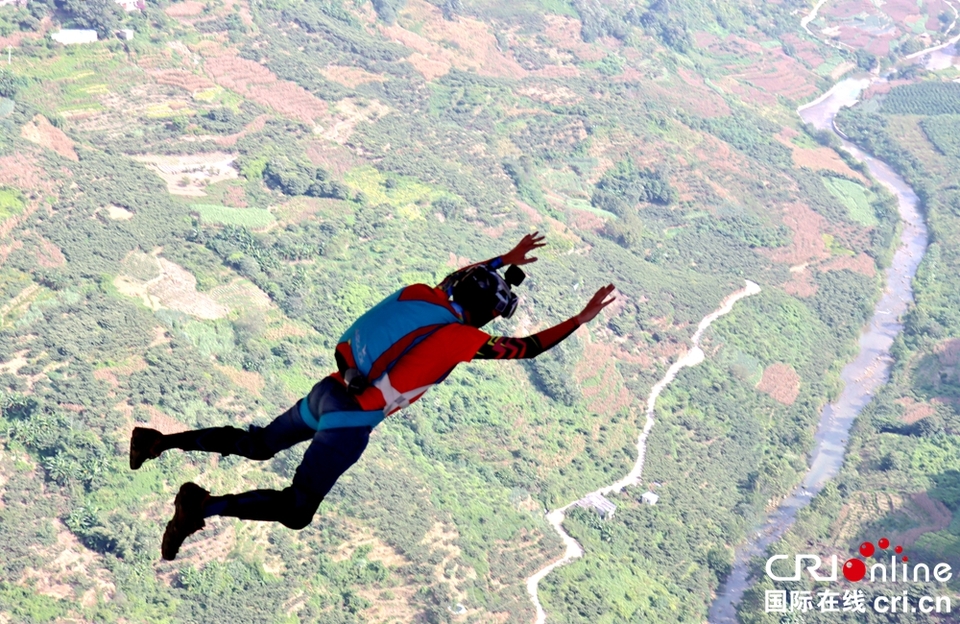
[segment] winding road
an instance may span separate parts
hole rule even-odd
[[[646,421],[637,441],[637,459],[631,471],[620,480],[596,490],[593,494],[605,495],[614,492],[619,492],[625,487],[639,485],[644,463],[646,441],[654,424],[654,410],[656,401],[661,392],[676,376],[682,368],[699,364],[704,360],[705,355],[699,345],[703,333],[711,323],[721,316],[730,312],[737,301],[743,298],[760,292],[760,288],[757,284],[747,280],[744,288],[728,296],[719,307],[701,320],[696,331],[691,338],[693,346],[670,367],[663,378],[653,387],[647,399],[646,410]],[[565,551],[563,557],[538,571],[527,579],[526,584],[528,593],[536,609],[536,624],[544,624],[546,620],[546,613],[539,600],[538,593],[539,582],[556,568],[567,564],[582,556],[584,551],[580,544],[564,530],[562,524],[567,510],[583,497],[550,512],[545,517],[560,536],[565,544]]]

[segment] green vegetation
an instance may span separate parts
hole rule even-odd
[[[863,410],[852,428],[845,462],[839,476],[799,514],[797,523],[770,553],[821,552],[854,553],[860,543],[886,534],[896,541],[915,531],[919,538],[904,545],[911,563],[960,565],[960,467],[957,462],[960,415],[956,398],[960,396],[960,380],[952,363],[960,331],[960,258],[955,241],[960,239],[960,199],[955,172],[960,169],[960,153],[953,149],[951,130],[957,119],[942,113],[951,107],[923,98],[942,91],[921,85],[902,86],[894,107],[888,97],[878,114],[868,114],[862,105],[840,114],[839,125],[854,141],[891,164],[917,192],[930,233],[930,244],[912,284],[916,301],[904,317],[904,330],[892,346],[893,361],[890,380]],[[773,584],[762,571],[763,561],[756,560],[753,570],[761,580],[746,595],[740,611],[741,620],[751,624],[775,621],[761,613],[765,591],[776,588],[792,590],[815,589],[794,584]],[[956,585],[888,583],[882,593],[941,596],[954,594]],[[883,622],[886,618],[868,608],[867,613],[836,618],[815,613],[807,622]],[[918,131],[893,130],[895,113],[936,115],[921,118]],[[940,621],[934,615],[915,614],[914,620],[925,623]],[[937,147],[938,154],[924,144],[924,137]],[[867,592],[868,601],[879,593]]]
[[[823,182],[827,188],[848,210],[850,219],[867,227],[876,226],[879,222],[873,209],[868,192],[862,185],[847,179],[831,176],[822,176]]]
[[[4,67],[0,67],[0,97],[12,99],[16,98],[20,90],[30,83],[27,79],[18,75],[9,69]]]
[[[208,5],[198,17],[170,18],[159,1],[121,19],[137,27],[136,39],[65,48],[24,38],[18,57],[16,105],[0,123],[5,188],[39,207],[7,234],[0,274],[0,363],[3,499],[0,509],[0,620],[311,622],[360,624],[381,601],[403,621],[452,622],[457,601],[469,608],[463,622],[528,621],[533,613],[522,581],[563,549],[541,514],[621,477],[633,462],[644,397],[685,347],[697,323],[748,278],[764,288],[714,325],[703,339],[707,361],[682,373],[659,401],[645,478],[661,480],[662,504],[641,507],[635,488],[616,498],[617,516],[601,524],[587,511],[571,512],[567,529],[588,547],[587,557],[550,575],[541,586],[549,618],[561,622],[702,622],[710,596],[729,571],[730,553],[771,499],[789,490],[803,469],[818,408],[837,391],[838,362],[849,356],[878,283],[848,271],[815,272],[816,296],[785,295],[789,264],[770,259],[790,255],[796,227],[781,207],[803,203],[824,217],[832,251],[870,254],[884,263],[895,223],[888,196],[830,179],[861,212],[865,197],[878,222],[868,229],[815,171],[794,169],[790,149],[774,138],[795,120],[792,107],[737,102],[732,80],[763,57],[747,48],[718,60],[695,49],[693,36],[703,31],[778,42],[796,30],[795,1],[749,8],[690,0],[638,7],[580,2],[435,2],[438,11],[386,1],[373,6],[380,20],[436,39],[443,58],[392,42],[368,24],[370,10],[354,3],[281,1]],[[526,334],[574,314],[594,288],[613,281],[620,291],[618,309],[531,363],[477,362],[459,367],[424,399],[379,427],[362,461],[330,492],[313,524],[301,532],[225,519],[212,521],[184,559],[156,568],[159,538],[177,485],[189,478],[222,493],[289,483],[303,447],[261,463],[176,452],[131,473],[125,455],[131,422],[186,426],[264,425],[333,368],[332,344],[356,316],[405,283],[436,283],[461,262],[493,256],[537,228],[551,241],[530,271],[517,317],[491,325],[493,334]],[[195,205],[169,195],[164,182],[130,155],[223,152],[235,153],[241,178],[208,185]],[[59,157],[22,138],[19,129],[39,112],[48,115],[77,145],[78,162]],[[197,279],[198,298],[183,275],[162,280],[160,303],[122,294],[118,274],[143,282],[160,276],[151,254],[177,264]],[[796,400],[787,406],[755,386],[774,362],[794,369],[800,378]],[[54,545],[73,539],[98,554],[85,575],[63,575],[52,565]],[[375,102],[390,112],[352,123],[334,142],[326,132],[348,115],[344,99],[363,110]],[[66,600],[41,595],[23,575],[37,569],[70,589]],[[223,305],[216,320],[176,309],[177,297]],[[281,117],[271,98],[293,94],[311,112]],[[451,40],[480,25],[495,39]],[[945,382],[929,368],[924,392],[939,392]],[[580,17],[580,42],[569,22],[543,13]],[[708,76],[731,90],[701,87]]]
[[[928,81],[917,83],[897,86],[889,92],[883,102],[882,107],[883,112],[887,114],[906,114],[931,115],[960,114],[960,83]]]
[[[8,187],[0,186],[0,221],[14,215],[18,214],[24,210],[24,199],[22,195],[18,190]]]
[[[942,155],[954,158],[960,158],[960,115],[944,115],[933,117],[925,117],[920,124],[926,137]]]
[[[264,228],[276,222],[276,218],[267,209],[247,208],[234,208],[217,205],[205,204],[192,204],[191,206],[204,222],[226,225],[232,225],[255,229]]]

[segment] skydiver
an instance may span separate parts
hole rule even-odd
[[[419,399],[430,388],[446,378],[457,364],[475,359],[510,359],[533,358],[556,345],[614,301],[612,283],[599,289],[580,313],[557,325],[527,337],[491,336],[479,329],[498,316],[510,318],[518,305],[511,288],[524,280],[519,266],[537,261],[527,254],[545,245],[543,235],[528,234],[508,254],[469,266],[450,274],[436,287],[416,283],[397,291],[366,312],[343,334],[335,350],[338,371],[319,381],[306,396],[265,427],[250,425],[248,430],[228,426],[201,429],[166,435],[154,429],[135,427],[131,435],[130,466],[133,470],[170,449],[233,454],[256,460],[269,460],[279,451],[312,439],[290,485],[282,490],[257,490],[217,497],[193,482],[183,483],[176,497],[174,516],[167,524],[161,547],[162,558],[173,561],[186,537],[205,527],[204,519],[215,515],[278,522],[296,531],[307,526],[336,480],[361,457],[373,428],[388,416]],[[497,270],[509,265],[504,278]]]

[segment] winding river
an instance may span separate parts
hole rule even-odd
[[[887,272],[884,292],[859,340],[860,349],[856,358],[845,366],[840,376],[845,387],[837,401],[823,408],[815,438],[816,444],[809,469],[802,482],[780,505],[737,552],[732,572],[720,590],[710,609],[708,620],[711,624],[736,623],[736,607],[749,585],[748,564],[751,557],[762,555],[769,546],[781,538],[793,523],[798,510],[807,504],[842,467],[848,434],[855,417],[887,380],[892,360],[889,353],[894,338],[903,329],[899,319],[913,300],[912,281],[927,245],[928,235],[926,226],[918,210],[918,199],[912,189],[886,163],[875,159],[844,139],[842,146],[858,160],[866,164],[874,178],[896,195],[903,226],[899,247]],[[835,130],[833,121],[840,108],[856,103],[862,91],[877,79],[845,79],[815,101],[797,110],[802,119],[820,129]]]
[[[795,520],[797,511],[808,503],[838,473],[844,459],[846,440],[855,417],[887,380],[891,363],[890,348],[896,335],[902,330],[900,318],[913,300],[911,283],[927,245],[927,229],[918,209],[918,199],[912,189],[886,164],[863,152],[845,139],[842,147],[866,164],[874,178],[896,195],[903,227],[898,248],[886,273],[885,290],[859,340],[860,352],[840,373],[844,388],[836,402],[825,407],[821,413],[810,467],[801,484],[787,497],[737,552],[732,571],[710,608],[708,621],[713,624],[736,623],[736,607],[749,585],[748,564],[751,557],[762,555],[768,546],[779,540]],[[623,479],[594,492],[601,495],[639,484],[643,465],[646,440],[654,423],[653,410],[658,395],[683,367],[698,364],[705,357],[699,346],[699,338],[712,321],[731,310],[737,299],[759,292],[759,286],[748,281],[745,288],[729,296],[718,309],[703,319],[692,339],[694,346],[670,368],[664,378],[654,386],[647,400],[646,422],[637,442],[638,457],[633,469]],[[833,121],[840,108],[856,103],[862,91],[878,78],[845,79],[815,101],[797,110],[803,120],[820,129],[834,130]],[[543,624],[547,617],[538,598],[538,582],[556,568],[583,556],[583,548],[562,528],[565,513],[577,500],[549,513],[546,518],[564,541],[565,552],[562,558],[545,567],[527,579],[527,590],[536,608],[536,624]]]

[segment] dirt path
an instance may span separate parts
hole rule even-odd
[[[625,487],[639,485],[644,462],[646,441],[654,424],[654,409],[657,398],[662,391],[676,376],[682,368],[701,363],[706,356],[698,344],[703,333],[712,322],[721,316],[730,312],[737,301],[743,298],[760,292],[760,286],[747,280],[746,287],[728,296],[721,304],[719,308],[702,319],[691,339],[694,346],[682,356],[670,367],[665,375],[652,389],[647,399],[646,422],[637,440],[637,459],[633,468],[625,477],[609,485],[596,490],[593,494],[603,495],[620,491]],[[578,502],[574,501],[565,506],[548,513],[546,518],[563,540],[565,547],[564,556],[538,571],[527,579],[526,584],[528,593],[537,610],[536,624],[545,624],[546,614],[538,598],[538,586],[540,581],[556,568],[565,565],[582,556],[584,552],[580,544],[564,530],[562,524],[567,510]]]

